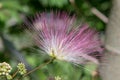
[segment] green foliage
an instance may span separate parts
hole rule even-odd
[[[1,28],[0,29],[2,32],[5,32],[9,30],[6,28],[12,27],[17,24],[21,23],[22,21],[23,12],[24,14],[28,12],[29,10],[28,6],[22,5],[19,1],[15,0],[3,0],[1,1],[0,2],[0,6],[1,4],[0,11],[0,24],[2,24],[0,27],[3,27]]]
[[[44,6],[50,6],[59,7],[59,8],[63,7],[63,6],[68,4],[68,0],[56,0],[58,1],[54,0],[39,0],[42,4]]]

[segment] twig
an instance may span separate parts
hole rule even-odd
[[[108,18],[102,13],[94,7],[92,7],[88,2],[88,4],[91,8],[91,12],[101,20],[105,23],[108,23]],[[79,10],[79,9],[75,4],[75,0],[69,0],[72,6],[77,10]]]
[[[108,23],[108,18],[98,10],[94,7],[91,9],[91,12],[95,15],[105,23]]]
[[[13,78],[17,75],[18,71],[18,70],[12,75],[12,79]]]

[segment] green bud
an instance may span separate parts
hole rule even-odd
[[[24,64],[22,63],[20,63],[17,65],[18,71],[21,75],[24,75],[27,71],[27,69],[26,69]]]
[[[12,78],[12,76],[8,74],[7,76],[6,76],[8,80],[11,80]]]

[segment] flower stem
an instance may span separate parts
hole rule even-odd
[[[13,78],[17,75],[18,71],[18,70],[12,75],[12,79]]]
[[[43,64],[42,64],[30,71],[26,73],[23,77],[24,77],[28,75],[37,70],[50,63],[55,59],[53,58],[51,59],[47,62]]]

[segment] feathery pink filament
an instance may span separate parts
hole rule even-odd
[[[63,60],[74,63],[79,64],[83,62],[85,60],[90,60],[97,63],[97,61],[93,56],[92,58],[91,54],[96,52],[101,53],[102,51],[101,45],[98,36],[98,32],[97,32],[94,30],[89,28],[88,25],[79,26],[75,27],[75,16],[71,17],[65,13],[41,13],[43,14],[38,14],[33,22],[32,27],[36,34],[36,42],[37,42],[39,47],[43,50],[49,55],[56,58],[57,59]]]

